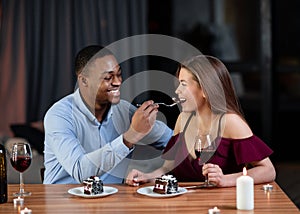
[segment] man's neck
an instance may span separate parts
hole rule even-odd
[[[99,122],[102,122],[106,117],[108,113],[110,108],[111,108],[111,104],[105,104],[98,106],[99,105],[95,105],[95,116]]]
[[[91,113],[95,115],[95,116],[99,122],[102,122],[107,115],[110,108],[111,107],[111,103],[101,104],[96,104],[96,102],[94,107],[93,109],[88,103],[87,103],[82,95],[80,90],[79,90],[81,98],[84,103]]]

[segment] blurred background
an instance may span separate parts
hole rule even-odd
[[[31,126],[32,122],[42,121],[46,111],[54,102],[73,91],[76,81],[73,64],[76,53],[85,46],[93,44],[108,45],[118,40],[131,36],[142,34],[160,34],[172,36],[190,43],[204,54],[214,55],[222,60],[230,71],[246,117],[255,134],[262,138],[274,151],[271,158],[278,169],[278,181],[296,203],[300,202],[300,195],[290,189],[300,186],[298,143],[298,127],[300,116],[300,18],[298,14],[300,0],[184,0],[50,0],[0,0],[0,67],[1,71],[0,86],[0,110],[1,114],[0,131],[0,138],[4,143],[12,137],[27,137],[12,130],[12,124]],[[124,63],[123,74],[125,79],[144,70],[154,69],[172,74],[175,74],[177,64],[170,59],[154,56],[144,56]],[[162,116],[172,129],[180,109],[176,108],[171,110],[161,108]],[[139,96],[133,102],[151,98],[157,101],[171,99],[156,91],[150,91]],[[34,124],[42,131],[42,127]]]

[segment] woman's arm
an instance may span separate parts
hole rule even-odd
[[[271,182],[275,180],[276,176],[276,172],[274,167],[272,163],[269,158],[267,158],[263,159],[263,160],[251,163],[251,165],[254,167],[248,170],[248,175],[252,177],[254,179],[254,183],[256,184],[263,183]]]
[[[271,182],[275,180],[276,174],[275,168],[274,167],[269,158],[268,158],[263,159],[263,160],[251,163],[253,167],[253,168],[247,170],[247,174],[254,179],[255,184]],[[228,174],[224,175],[221,168],[217,165],[213,164],[205,164],[203,167],[203,174],[207,174],[208,172],[208,178],[209,182],[216,184],[216,186],[221,187],[228,187],[235,186],[236,184],[236,179],[243,174],[241,173],[243,172]]]
[[[223,137],[234,139],[241,139],[246,138],[253,135],[252,131],[246,122],[241,119],[238,115],[234,114],[226,114],[225,126],[224,127]],[[262,160],[253,162],[248,164],[253,167],[247,170],[247,174],[253,178],[255,184],[269,182],[274,181],[276,176],[276,172],[274,167],[270,159],[267,157]],[[237,178],[242,175],[242,172],[229,174],[224,175],[222,169],[218,165],[212,164],[205,164],[203,167],[203,175],[208,174],[209,181],[214,183],[220,187],[226,187],[235,186]]]

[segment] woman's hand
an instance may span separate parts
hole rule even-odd
[[[144,173],[138,170],[134,169],[127,175],[126,181],[125,179],[125,183],[129,185],[130,186],[139,186],[141,184],[149,182],[149,179],[147,178],[147,174]]]
[[[213,184],[214,184],[218,187],[220,187],[224,186],[225,182],[225,177],[222,170],[219,166],[215,164],[207,163],[208,164],[204,164],[202,170],[202,174],[205,175],[203,176],[208,175],[208,181]]]

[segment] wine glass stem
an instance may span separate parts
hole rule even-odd
[[[206,173],[205,178],[205,184],[208,184],[208,175]]]
[[[20,173],[20,193],[23,194],[24,192],[24,186],[23,177],[23,173]]]

